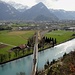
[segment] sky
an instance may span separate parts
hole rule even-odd
[[[26,5],[30,7],[31,7],[40,2],[43,2],[48,8],[55,9],[63,9],[69,11],[75,11],[75,0],[2,0],[7,2],[11,1],[15,1],[14,2],[22,4],[26,6]]]

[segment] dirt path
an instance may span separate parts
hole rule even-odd
[[[49,30],[46,30],[42,31],[38,31],[38,35],[39,37],[37,38],[41,39],[48,31]]]
[[[8,46],[15,47],[15,45],[8,44],[6,43],[0,42],[0,44],[3,44]]]

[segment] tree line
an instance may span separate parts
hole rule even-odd
[[[40,42],[39,40],[38,47],[39,48],[43,48],[47,45],[52,46],[50,47],[54,47],[55,44],[57,44],[57,42],[56,38],[53,38],[49,37],[51,38],[47,37],[44,36],[41,40]],[[34,47],[35,42],[34,37],[32,37],[28,39],[27,45],[30,47]]]
[[[35,40],[34,35],[32,38],[31,36],[28,40],[27,45],[26,43],[26,48],[22,49],[17,48],[13,48],[15,49],[11,51],[15,52],[14,53],[13,57],[16,58],[22,56],[23,56],[32,52],[33,52],[34,48],[35,41],[34,38]],[[49,37],[51,38],[47,37],[44,36],[39,42],[38,45],[39,50],[42,50],[49,47],[54,47],[54,46],[57,42],[56,38],[53,38]],[[9,51],[7,54],[0,54],[0,63],[5,62],[8,60],[11,60],[12,58],[12,52]]]

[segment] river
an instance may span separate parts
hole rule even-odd
[[[47,61],[48,59],[50,62],[54,59],[59,59],[57,58],[62,57],[65,52],[68,53],[74,50],[75,48],[75,39],[74,39],[72,40],[71,40],[67,42],[60,44],[52,48],[50,48],[46,50],[42,51],[38,53],[38,69],[41,70],[44,68],[44,65]],[[33,55],[28,55],[30,56],[27,56],[23,58],[13,61],[12,61],[1,66],[0,67],[0,75],[16,75],[16,74],[21,72],[25,72],[26,75],[31,75],[33,62]]]

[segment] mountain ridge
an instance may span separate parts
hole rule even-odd
[[[7,3],[3,1],[0,1],[0,20],[19,20],[32,21],[52,21],[65,20],[75,20],[75,11],[72,11],[58,10],[49,9],[41,2],[35,5],[28,9],[23,9],[19,11],[20,10],[15,9],[12,5]]]
[[[26,16],[22,18],[26,18],[27,21],[29,18],[33,20],[38,16],[42,15],[47,17],[51,19],[49,20],[57,20],[57,17],[49,11],[47,7],[42,3],[41,2],[37,4],[32,7],[23,13],[22,16],[26,15]]]
[[[0,1],[0,20],[10,20],[11,18],[11,20],[16,18],[17,14],[19,13],[15,8],[4,2]]]
[[[75,20],[75,11],[69,11],[61,10],[57,10],[49,9],[50,11],[51,12],[57,16],[60,20]]]

